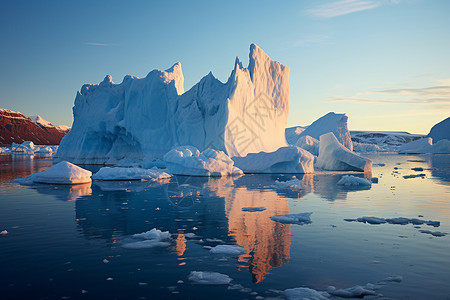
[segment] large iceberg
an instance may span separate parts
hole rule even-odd
[[[450,116],[442,121],[434,125],[431,129],[427,137],[431,137],[434,143],[436,143],[441,140],[445,139],[450,140]]]
[[[245,173],[314,173],[314,156],[307,151],[299,147],[293,146],[289,146],[285,147],[282,147],[273,152],[268,152],[250,153],[243,157],[234,157],[232,158],[236,167],[240,168]]]
[[[329,112],[329,113],[321,117],[315,121],[304,130],[300,130],[296,129],[295,132],[300,139],[303,136],[309,136],[314,138],[319,139],[321,135],[331,132],[335,135],[339,142],[351,151],[353,150],[353,145],[350,133],[347,126],[348,117],[344,114],[337,114],[333,112]],[[292,130],[287,129],[285,133],[287,139],[289,136],[289,144],[295,144],[298,142],[293,137]]]
[[[420,139],[401,145],[398,151],[399,154],[414,154],[427,153],[431,153],[432,151],[432,138],[428,137]]]
[[[273,60],[253,43],[250,47],[249,68],[244,68],[238,58],[227,82],[223,84],[210,73],[188,91],[184,92],[183,84],[184,80],[180,62],[165,71],[153,70],[143,79],[126,75],[121,84],[115,84],[109,75],[98,85],[84,85],[77,94],[73,110],[74,118],[72,129],[63,139],[56,155],[56,159],[64,159],[76,163],[95,164],[116,163],[123,160],[139,162],[160,159],[173,147],[191,145],[203,151],[208,148],[220,150],[230,156],[244,156],[248,153],[264,151],[270,152],[286,145],[284,130],[287,123],[289,104],[289,68]]]
[[[342,145],[333,134],[330,132],[320,136],[319,155],[316,162],[317,167],[324,170],[341,171],[358,171],[371,172],[372,168],[372,161],[366,158],[360,156],[354,153]]]

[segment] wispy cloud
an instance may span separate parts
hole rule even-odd
[[[359,93],[355,96],[347,97],[339,96],[335,96],[327,100],[327,102],[346,102],[372,104],[441,104],[450,105],[450,85],[442,85],[440,86],[435,86],[420,88],[409,88],[387,89],[378,90]],[[437,82],[446,82],[446,80],[440,80]]]
[[[320,18],[331,18],[348,14],[357,12],[376,8],[380,5],[380,1],[360,0],[341,0],[324,4],[311,9],[307,10],[307,14]]]
[[[91,46],[110,46],[111,44],[104,43],[92,42],[87,42],[84,44]]]

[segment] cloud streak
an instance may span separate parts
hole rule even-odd
[[[380,2],[371,1],[367,0],[340,0],[318,6],[315,8],[309,9],[305,12],[310,15],[318,18],[322,18],[326,19],[349,14],[366,10],[373,9],[379,6]]]
[[[442,85],[440,86],[435,86],[420,88],[403,88],[382,90],[359,93],[355,96],[350,97],[334,96],[326,102],[346,102],[370,104],[439,104],[450,105],[450,85]],[[442,80],[438,82],[443,82]]]
[[[89,42],[85,43],[86,45],[91,46],[110,46],[110,44],[104,43],[92,42]]]

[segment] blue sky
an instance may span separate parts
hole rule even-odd
[[[379,130],[401,130],[417,133],[427,133],[432,125],[450,115],[450,0],[379,0],[285,1],[279,4],[272,1],[111,1],[45,1],[2,1],[0,15],[0,107],[20,111],[27,115],[38,114],[56,124],[71,124],[73,103],[76,93],[84,83],[98,83],[109,73],[117,84],[128,74],[143,77],[153,69],[166,69],[178,61],[182,63],[186,91],[210,71],[223,82],[228,79],[236,55],[247,65],[249,45],[255,42],[274,59],[290,67],[290,106],[289,125],[306,125],[330,111],[348,113],[350,129]]]

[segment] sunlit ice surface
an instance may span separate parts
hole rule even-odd
[[[227,177],[221,179],[180,176],[161,182],[135,181],[95,182],[88,184],[71,186],[49,185],[21,186],[11,180],[47,169],[52,165],[51,159],[0,156],[0,230],[8,232],[0,237],[0,298],[101,298],[154,299],[158,298],[233,299],[264,297],[283,297],[282,291],[289,288],[306,287],[325,292],[328,287],[345,288],[379,282],[390,276],[401,276],[401,282],[390,282],[379,287],[376,292],[390,298],[403,299],[445,299],[450,293],[448,282],[450,272],[450,155],[405,155],[379,154],[369,156],[374,162],[372,176],[379,179],[370,188],[344,187],[336,184],[346,172],[322,172],[295,176],[302,181],[302,190],[276,189],[273,182],[291,180],[293,175],[245,175],[239,178]],[[134,234],[148,231],[154,228],[170,232],[172,236],[169,245],[139,249],[127,249],[122,246]],[[440,221],[440,226],[386,223],[377,225],[350,220],[365,217],[389,218],[401,217]],[[189,280],[190,271],[209,271],[228,275],[233,280],[228,285],[202,285]],[[271,220],[269,216],[312,212],[310,224],[282,224]],[[215,255],[210,253],[211,247],[224,244],[241,246],[247,253],[238,255]],[[243,207],[265,207],[262,211],[242,211]],[[98,166],[83,166],[93,171],[98,170]],[[364,177],[363,173],[352,173],[353,176]],[[438,231],[444,236],[433,236]]]

